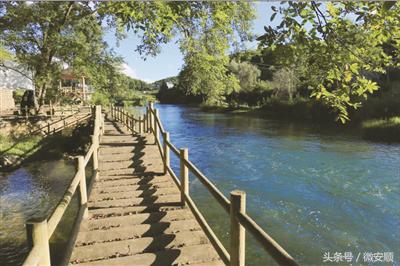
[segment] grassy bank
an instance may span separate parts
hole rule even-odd
[[[38,150],[40,145],[41,140],[43,139],[43,135],[21,135],[17,136],[9,135],[8,136],[0,134],[0,155],[9,155],[21,157],[22,156],[28,156],[32,154]]]
[[[291,102],[281,101],[270,101],[262,107],[248,107],[244,106],[238,107],[218,106],[220,107],[200,105],[203,111],[239,114],[253,116],[266,117],[279,120],[312,124],[320,124],[338,127],[347,128],[351,127],[359,129],[360,135],[362,138],[373,141],[400,143],[400,116],[395,116],[385,119],[368,119],[367,110],[359,114],[350,121],[343,125],[335,120],[335,114],[330,111],[327,107],[319,103],[305,100]],[[380,114],[375,110],[374,115],[379,117]]]
[[[388,119],[376,119],[364,121],[362,125],[363,138],[375,141],[396,142],[400,142],[400,116],[392,117]]]
[[[239,106],[231,107],[233,106],[215,106],[199,105],[205,111],[219,112],[241,114],[255,115],[282,120],[304,122],[330,124],[337,124],[335,121],[335,114],[330,111],[327,107],[318,102],[312,101],[305,99],[300,99],[290,102],[271,99],[262,106],[257,107]]]
[[[92,126],[87,124],[81,124],[73,128],[67,128],[60,132],[50,136],[21,134],[17,136],[15,135],[0,135],[0,170],[9,171],[19,167],[23,162],[30,161],[52,160],[61,158],[66,155],[73,156],[85,153],[90,141],[90,133],[93,132]]]

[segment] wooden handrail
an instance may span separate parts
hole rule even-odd
[[[80,178],[82,174],[82,170],[78,170],[66,192],[65,192],[63,197],[57,205],[53,212],[48,220],[48,231],[49,239],[50,239],[60,221],[74,194],[79,184]]]
[[[168,140],[164,140],[168,146],[171,150],[172,151],[173,151],[176,156],[179,156],[179,150]]]
[[[217,201],[223,208],[223,209],[229,213],[230,207],[230,202],[216,186],[202,173],[197,168],[193,163],[188,160],[184,160],[185,165],[186,165],[189,169],[203,184],[207,189],[214,197]]]
[[[38,245],[34,245],[26,258],[23,264],[24,265],[38,265],[41,257],[41,247]]]
[[[98,162],[97,163],[98,157],[99,139],[104,131],[104,123],[101,112],[101,106],[96,106],[93,113],[94,121],[94,133],[92,139],[92,143],[87,153],[83,156],[78,156],[78,168],[76,173],[65,192],[62,198],[49,216],[39,221],[27,221],[27,228],[34,228],[28,231],[28,239],[35,239],[32,241],[32,248],[22,265],[36,265],[41,264],[50,265],[50,257],[49,240],[59,224],[79,185],[80,189],[80,200],[81,206],[77,220],[82,218],[87,218],[88,211],[87,206],[87,198],[88,190],[91,191],[91,187],[93,183],[93,178],[97,178],[98,174],[97,168]],[[86,184],[85,169],[89,161],[93,155],[93,174],[91,183],[88,189]],[[37,228],[35,232],[31,232],[36,228]],[[82,118],[75,120],[78,121],[84,118]]]
[[[177,186],[181,191],[181,198],[182,204],[187,205],[192,211],[203,230],[209,238],[224,262],[231,265],[244,265],[245,257],[245,229],[249,231],[279,265],[286,266],[293,266],[298,265],[296,261],[245,212],[245,193],[241,191],[235,191],[231,192],[232,203],[188,158],[186,150],[176,148],[169,139],[169,134],[164,129],[157,110],[150,104],[147,108],[146,120],[148,126],[147,130],[153,134],[155,139],[155,143],[158,147],[164,163],[164,172],[168,172]],[[207,189],[225,211],[229,213],[231,217],[231,246],[230,253],[228,253],[198,209],[189,194],[188,185],[188,176],[187,169],[196,176]],[[181,161],[181,179],[180,181],[169,164],[169,152],[172,151]],[[115,118],[123,123],[129,128],[126,124],[124,118],[126,114],[119,108],[111,107],[111,115]],[[158,133],[162,133],[163,148]],[[134,121],[139,121],[135,118]]]
[[[255,238],[263,247],[274,259],[277,262],[281,265],[294,266],[298,265],[294,259],[271,237],[252,219],[249,215],[239,212],[237,216],[240,222]]]

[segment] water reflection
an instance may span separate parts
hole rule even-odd
[[[0,200],[1,212],[0,235],[0,265],[18,265],[22,262],[28,251],[26,244],[25,221],[33,217],[42,216],[47,215],[58,202],[63,194],[70,181],[75,170],[75,166],[70,162],[59,160],[60,161],[37,162],[31,163],[9,174],[0,174]]]

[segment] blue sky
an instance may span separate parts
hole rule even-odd
[[[154,57],[148,57],[146,61],[142,60],[139,54],[135,50],[136,46],[139,42],[139,40],[133,33],[129,33],[127,38],[121,41],[117,47],[115,35],[111,32],[110,32],[105,35],[105,40],[114,50],[119,55],[123,57],[126,63],[124,66],[125,70],[123,71],[129,76],[151,82],[168,77],[177,75],[181,68],[183,63],[183,59],[178,46],[175,42],[171,42],[162,46],[161,53]],[[264,25],[270,24],[271,8],[270,9],[271,3],[261,2],[256,2],[255,5],[257,12],[257,17],[253,23],[253,32],[256,34],[262,34]],[[252,48],[256,48],[257,42],[247,43],[247,47]],[[276,23],[277,17],[274,21]]]

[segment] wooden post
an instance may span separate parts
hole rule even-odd
[[[147,106],[146,108],[146,112],[143,116],[144,122],[143,120],[144,126],[144,132],[146,133],[148,132],[148,128],[147,121],[148,121],[147,114],[148,116],[147,110]]]
[[[139,127],[139,133],[142,133],[142,123],[141,116],[138,117],[139,123],[138,121]]]
[[[47,125],[48,135],[50,135],[50,122],[47,122]]]
[[[91,136],[92,140],[92,144],[94,145],[93,160],[93,171],[97,171],[98,169],[98,152],[99,144],[99,140],[98,136],[94,135]]]
[[[230,266],[245,266],[245,229],[240,223],[238,219],[238,212],[245,213],[246,211],[246,196],[245,192],[239,190],[235,190],[230,193],[231,198],[230,201],[231,202],[230,207],[230,220],[231,224],[230,233]]]
[[[146,119],[146,115],[144,113],[141,117],[142,121],[143,125],[142,123],[142,128],[144,134],[146,131],[146,122],[145,124]]]
[[[95,108],[95,116],[96,122],[100,130],[101,122],[101,115],[102,115],[101,111],[101,107],[100,105],[96,105]]]
[[[48,229],[47,220],[45,219],[42,221],[31,219],[26,224],[27,235],[28,241],[30,246],[40,246],[40,259],[37,265],[51,265],[49,244]]]
[[[152,116],[153,116],[151,107],[149,107],[148,118],[149,133],[152,133],[152,129],[153,125],[152,120]]]
[[[146,133],[148,133],[150,128],[149,123],[149,109],[147,105],[146,110]]]
[[[134,118],[132,115],[131,120],[131,125],[130,130],[131,128],[132,133],[134,133],[134,127],[135,121],[134,123]]]
[[[102,127],[101,134],[102,136],[105,132],[105,119],[104,115],[101,115],[101,123]]]
[[[50,107],[50,116],[52,119],[53,115],[53,111],[52,102],[50,99],[49,103]]]
[[[159,113],[158,109],[153,110],[155,111],[154,120],[154,130],[155,140],[155,144],[159,143],[159,128],[157,122],[158,117],[159,119]]]
[[[28,111],[28,108],[29,107],[25,106],[25,117],[27,120],[29,115]]]
[[[87,198],[86,178],[84,162],[84,157],[82,156],[78,156],[78,172],[80,172],[80,184],[79,182],[80,190],[80,201],[81,207],[85,208],[85,209],[83,213],[83,219],[88,218]]]
[[[184,148],[180,149],[180,167],[181,187],[181,204],[184,208],[185,207],[187,206],[185,200],[185,195],[189,195],[189,176],[188,169],[184,162],[184,160],[188,160],[188,150],[187,148]]]
[[[164,148],[164,159],[163,157],[164,163],[164,174],[167,174],[168,170],[167,169],[170,165],[170,150],[168,144],[167,146],[167,142],[169,142],[169,132],[165,132],[163,135],[164,142],[163,140]]]

